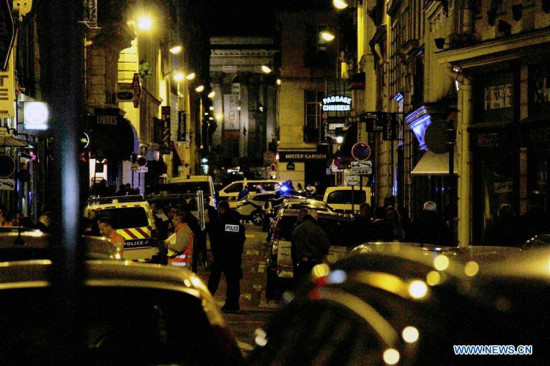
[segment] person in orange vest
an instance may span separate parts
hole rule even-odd
[[[115,231],[109,218],[103,217],[98,220],[98,224],[99,230],[101,235],[107,238],[111,243],[115,245],[120,254],[123,255],[125,239],[119,234]]]
[[[174,232],[164,243],[168,251],[168,264],[184,267],[190,267],[192,264],[192,258],[194,239],[194,234],[185,218],[186,216],[184,211],[178,210],[173,219]]]

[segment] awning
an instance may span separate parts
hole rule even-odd
[[[449,175],[449,153],[436,154],[428,150],[424,154],[411,172],[412,175]],[[458,159],[456,151],[454,157],[454,173],[456,174],[458,167]]]
[[[121,116],[119,108],[96,108],[95,114],[89,117],[90,149],[94,156],[117,160],[129,160],[132,153],[137,152],[138,147],[135,130],[129,120]]]

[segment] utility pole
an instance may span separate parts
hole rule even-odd
[[[80,289],[83,279],[83,245],[79,245],[80,236],[81,200],[79,165],[79,147],[78,140],[83,128],[82,124],[85,119],[83,91],[83,29],[79,22],[83,19],[83,1],[50,0],[37,3],[37,13],[39,45],[42,76],[41,80],[44,99],[50,106],[50,132],[54,142],[53,156],[54,166],[48,172],[50,192],[50,204],[52,208],[52,234],[50,244],[54,249],[52,272],[53,295],[57,300],[58,308],[51,321],[58,326],[54,334],[58,339],[59,348],[52,351],[51,358],[59,364],[76,364],[82,361],[78,356],[78,351],[81,347],[81,336],[77,326],[79,321],[76,317]]]

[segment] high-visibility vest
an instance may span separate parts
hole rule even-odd
[[[168,263],[172,265],[185,267],[187,266],[191,266],[192,262],[193,244],[193,240],[194,236],[192,231],[189,229],[189,242],[183,253],[179,254],[170,250],[168,252]],[[184,228],[184,225],[180,225],[180,226],[176,228],[174,235],[174,241],[178,232]]]

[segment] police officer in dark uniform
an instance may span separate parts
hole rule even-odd
[[[208,282],[208,288],[212,295],[214,295],[218,287],[221,275],[223,273],[227,284],[226,301],[221,311],[239,311],[240,283],[242,276],[241,268],[243,248],[245,240],[245,228],[240,222],[240,216],[237,212],[229,210],[229,202],[223,201],[218,204],[218,210],[219,216],[211,226],[210,236],[213,259],[210,276]]]

